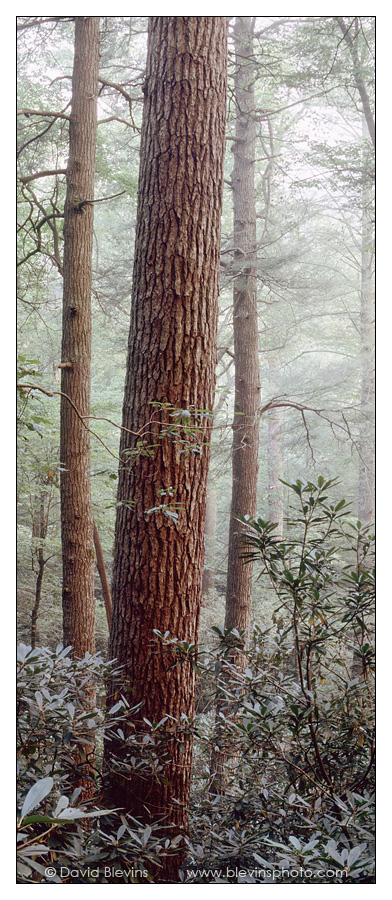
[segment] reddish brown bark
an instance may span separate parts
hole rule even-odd
[[[90,406],[91,315],[92,250],[93,246],[93,205],[85,202],[94,199],[95,148],[96,141],[99,46],[99,17],[75,17],[75,48],[69,140],[69,158],[67,170],[67,190],[64,219],[64,262],[62,355],[60,448],[61,470],[61,515],[63,571],[63,632],[65,645],[72,645],[75,656],[83,657],[86,651],[93,653],[95,646],[94,553],[90,479],[90,448],[89,433],[79,416],[89,416]]]
[[[154,633],[154,628],[192,644],[197,643],[204,547],[205,502],[211,420],[202,412],[212,409],[215,374],[220,235],[226,107],[227,27],[226,17],[150,17],[141,156],[130,335],[124,400],[120,466],[112,591],[113,611],[109,654],[124,665],[124,676],[109,690],[109,703],[120,689],[132,704],[142,702],[140,717],[133,720],[137,730],[146,729],[141,717],[157,722],[167,714],[178,720],[182,713],[192,718],[194,710],[195,674],[189,661],[173,667],[174,657],[166,651]],[[142,820],[157,820],[162,816],[178,830],[186,828],[192,748],[191,738],[185,741],[174,722],[169,720],[174,731],[170,745],[170,760],[164,770],[165,784],[151,778],[112,779],[111,797]],[[194,435],[179,426],[175,434],[163,434],[178,421],[173,409],[189,411],[185,418]],[[168,881],[178,865],[178,859],[161,876]],[[145,453],[141,452],[139,441],[145,441]]]

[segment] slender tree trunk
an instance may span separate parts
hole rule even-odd
[[[278,407],[267,412],[268,420],[268,489],[269,519],[277,524],[276,535],[282,538],[283,532],[283,519],[284,511],[282,478],[284,474],[283,469],[282,442],[282,409]],[[279,358],[275,356],[269,356],[269,375],[270,395],[274,395],[276,388],[276,378],[279,367]]]
[[[35,599],[32,612],[31,633],[31,648],[35,650],[37,637],[37,624],[42,595],[42,587],[46,562],[44,554],[44,546],[47,534],[49,513],[51,502],[51,493],[42,489],[40,496],[40,505],[38,522],[33,522],[33,538],[38,539],[37,558],[38,567],[35,592]]]
[[[124,666],[121,682],[114,679],[107,698],[110,704],[121,691],[132,705],[142,703],[142,708],[132,721],[138,735],[147,729],[143,718],[158,723],[165,715],[169,754],[162,778],[112,775],[110,786],[112,800],[143,821],[164,819],[176,832],[186,830],[193,742],[182,726],[194,713],[195,675],[190,659],[176,665],[176,654],[167,651],[153,629],[193,644],[197,643],[204,547],[205,510],[211,419],[204,411],[212,410],[215,375],[220,236],[225,128],[227,61],[227,22],[225,17],[153,17],[149,18],[149,36],[143,120],[131,320],[124,402],[112,591],[113,609],[109,653]],[[114,768],[110,753],[124,759],[125,748],[106,741],[107,772]],[[175,857],[159,877],[162,881],[177,880],[179,859]]]
[[[217,503],[217,491],[213,488],[207,488],[206,516],[205,531],[205,553],[203,574],[202,581],[202,593],[207,604],[212,599],[214,595],[215,573],[215,559],[216,537]]]
[[[358,50],[359,21],[359,17],[353,17],[350,22],[346,23],[344,17],[338,16],[335,19],[342,33],[350,53],[352,61],[353,73],[354,80],[360,99],[368,133],[374,147],[375,145],[375,120],[372,110],[369,96],[363,76]]]
[[[362,358],[361,413],[363,417],[363,422],[360,427],[360,454],[358,518],[364,524],[370,523],[374,517],[375,488],[374,479],[374,401],[375,397],[374,376],[374,355],[373,351],[374,335],[374,305],[372,252],[367,246],[362,253],[361,314],[361,348]]]
[[[35,596],[35,600],[32,612],[31,631],[31,645],[32,649],[35,649],[37,636],[37,623],[41,601],[45,562],[44,558],[43,549],[40,547],[37,554],[38,558],[38,570],[36,582]]]
[[[69,157],[67,171],[67,189],[64,220],[64,260],[63,319],[60,430],[62,553],[63,563],[63,629],[65,645],[72,645],[75,656],[82,658],[86,651],[94,653],[95,644],[94,551],[90,480],[90,448],[89,433],[79,416],[88,416],[90,411],[91,299],[93,232],[93,208],[94,191],[99,49],[99,17],[76,17],[75,30],[75,51],[72,84],[72,104],[69,139]]]
[[[361,259],[361,296],[360,300],[361,308],[361,362],[362,366],[361,385],[361,411],[362,421],[360,427],[360,456],[358,518],[364,524],[368,524],[374,520],[375,491],[375,456],[374,435],[375,391],[374,360],[374,320],[375,316],[374,301],[374,230],[372,220],[372,189],[366,174],[366,166],[364,165]],[[363,132],[364,142],[366,137],[366,127],[364,122]]]
[[[225,623],[225,629],[235,629],[246,634],[251,623],[253,566],[241,559],[243,547],[241,542],[244,529],[236,517],[243,516],[255,517],[257,501],[260,393],[256,263],[255,154],[255,120],[253,38],[251,17],[236,17],[234,30],[235,50],[235,95],[237,110],[235,139],[233,147],[234,163],[232,178],[234,225],[234,262],[236,273],[233,300],[235,387],[232,458],[232,494],[229,539]],[[212,792],[221,792],[224,788],[224,768],[228,750],[223,745],[221,722],[222,703],[218,701],[216,719],[214,749],[211,760]],[[240,665],[241,657],[233,648],[229,663]],[[221,676],[222,683],[226,684],[227,674],[223,668]],[[229,714],[228,707],[224,704],[225,712]]]
[[[361,412],[363,419],[360,428],[360,455],[358,518],[364,524],[371,522],[374,516],[374,410],[375,394],[374,371],[374,277],[373,269],[374,259],[374,232],[371,216],[373,189],[367,171],[366,160],[370,152],[369,137],[374,149],[375,143],[375,121],[359,55],[358,40],[360,33],[360,17],[351,17],[347,24],[345,18],[337,16],[335,19],[341,31],[352,60],[352,73],[360,100],[363,114],[362,127],[364,153],[363,176],[363,193],[361,267],[361,357],[362,363],[361,396]]]
[[[234,627],[240,631],[249,629],[252,604],[252,565],[241,560],[241,537],[244,530],[235,517],[248,515],[252,517],[256,514],[258,463],[260,392],[256,262],[255,155],[255,105],[254,92],[255,70],[253,55],[252,17],[236,17],[234,32],[236,53],[235,92],[237,111],[232,180],[234,221],[234,262],[236,273],[233,300],[234,353],[235,361],[235,389],[232,458],[232,495],[229,540],[225,628]]]
[[[98,571],[100,578],[104,598],[107,621],[109,630],[110,633],[112,611],[112,604],[111,593],[106,571],[105,563],[99,533],[95,521],[93,522],[93,532],[97,566]]]

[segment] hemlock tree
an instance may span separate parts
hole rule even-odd
[[[257,248],[255,192],[255,109],[254,86],[256,75],[253,53],[253,30],[252,17],[236,17],[234,29],[235,53],[235,96],[237,108],[235,138],[233,146],[234,166],[231,178],[233,197],[234,243],[234,265],[235,277],[233,297],[233,314],[235,382],[232,458],[232,494],[229,539],[225,628],[234,627],[240,631],[249,629],[252,607],[252,581],[253,567],[241,559],[241,537],[243,529],[236,517],[248,515],[254,517],[256,513],[258,465],[260,395],[257,295]]]
[[[374,169],[375,123],[373,92],[371,88],[371,82],[374,77],[374,59],[371,54],[374,40],[374,18],[356,17],[334,17],[343,35],[342,40],[351,60],[351,81],[355,86],[362,110],[362,136],[363,142],[361,184],[362,189],[360,287],[361,382],[361,419],[359,439],[359,481],[358,518],[364,523],[370,523],[374,516],[375,491],[374,454],[374,404],[375,400],[374,363],[374,211]]]
[[[123,413],[112,593],[113,607],[109,654],[124,667],[120,680],[113,679],[109,692],[109,703],[123,693],[131,705],[142,704],[131,726],[140,734],[147,729],[143,718],[155,723],[168,715],[169,758],[160,777],[113,774],[115,766],[110,759],[112,800],[134,815],[147,822],[163,818],[178,831],[186,827],[193,743],[177,722],[183,715],[185,723],[194,713],[195,674],[189,657],[178,666],[174,655],[167,652],[155,629],[194,646],[197,642],[203,565],[206,492],[213,394],[215,378],[220,239],[225,129],[227,65],[227,22],[225,17],[150,17],[142,136],[131,319]],[[107,739],[107,760],[113,750],[121,760],[127,751]]]
[[[64,214],[63,313],[61,378],[60,445],[61,477],[60,483],[63,574],[63,633],[65,646],[72,645],[75,656],[82,658],[86,651],[93,653],[95,648],[94,546],[90,478],[90,447],[89,432],[82,418],[88,416],[90,411],[91,303],[95,156],[96,148],[99,44],[99,17],[75,17],[75,51],[72,81],[72,102],[69,135],[69,156],[67,170],[67,190]]]
[[[233,329],[234,335],[235,385],[232,454],[232,493],[229,538],[225,617],[225,629],[235,629],[246,634],[250,626],[252,610],[252,586],[253,566],[243,562],[241,551],[244,528],[238,520],[238,516],[256,516],[257,497],[260,394],[257,294],[257,253],[255,187],[255,109],[254,84],[256,75],[253,54],[253,17],[236,17],[234,29],[235,55],[235,97],[237,110],[234,142],[233,146],[234,166],[231,178],[233,198],[234,251]],[[220,792],[223,788],[223,766],[227,755],[221,745],[220,713],[222,708],[218,701],[215,734],[215,746],[211,758],[212,791]],[[240,661],[234,649],[229,659],[232,663]],[[221,677],[225,683],[228,677],[224,670]]]
[[[284,473],[283,464],[282,431],[282,407],[278,407],[267,414],[268,418],[268,444],[267,448],[268,462],[268,504],[270,521],[277,525],[275,534],[282,538],[283,534],[284,514],[283,487],[282,482]],[[275,383],[280,363],[279,351],[275,354],[269,354],[268,359],[269,387],[270,395],[274,396]]]
[[[343,35],[343,39],[347,46],[351,57],[352,65],[352,79],[359,95],[370,139],[375,148],[375,119],[371,100],[363,70],[363,62],[361,58],[361,44],[364,40],[365,45],[369,49],[365,30],[362,21],[362,17],[355,16],[350,21],[346,22],[344,17],[338,15],[335,19]]]
[[[334,17],[343,35],[343,47],[345,46],[351,60],[351,79],[356,88],[362,110],[362,129],[361,202],[362,206],[361,217],[360,301],[361,371],[361,418],[359,438],[359,481],[358,518],[364,523],[370,523],[374,516],[375,489],[374,484],[374,322],[374,168],[375,122],[371,84],[374,73],[372,62],[372,53],[374,20],[361,17]]]
[[[361,252],[360,309],[361,361],[361,420],[359,439],[359,453],[360,457],[359,472],[358,517],[361,522],[367,523],[373,522],[375,499],[374,444],[375,382],[374,363],[374,323],[375,319],[374,298],[374,227],[371,220],[372,198],[372,191],[365,183],[364,188],[364,202],[362,216]]]

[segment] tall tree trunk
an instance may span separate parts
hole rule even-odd
[[[186,828],[192,753],[192,738],[184,734],[179,719],[194,714],[195,675],[190,659],[173,666],[177,657],[165,649],[154,628],[193,645],[197,643],[203,563],[206,495],[211,419],[204,411],[212,410],[215,376],[220,237],[225,129],[227,61],[227,22],[225,17],[151,17],[150,21],[142,135],[131,320],[124,400],[112,592],[113,607],[109,654],[125,667],[120,682],[114,678],[107,696],[110,704],[120,690],[132,704],[143,703],[140,712],[132,721],[138,733],[146,729],[143,717],[155,723],[170,715],[167,725],[170,755],[161,778],[132,775],[111,777],[111,798],[143,822],[162,818],[178,832]],[[175,858],[160,875],[163,881],[176,880],[179,860]],[[107,740],[106,759],[112,750],[120,759],[126,751]]]
[[[366,157],[363,168],[363,209],[362,214],[360,312],[361,346],[361,417],[359,448],[360,453],[358,518],[364,524],[368,524],[374,520],[375,493],[375,452],[374,439],[375,387],[374,364],[374,320],[375,316],[374,301],[374,230],[372,221],[373,191],[366,170]],[[366,127],[364,122],[363,127],[364,145],[370,147],[366,141]]]
[[[244,529],[237,517],[256,514],[257,498],[260,393],[260,373],[259,366],[256,259],[257,253],[255,193],[255,104],[254,93],[255,67],[253,55],[252,17],[236,17],[234,29],[235,51],[235,96],[237,110],[235,140],[233,145],[234,165],[232,176],[234,227],[234,262],[236,274],[233,297],[235,385],[232,457],[232,495],[229,531],[228,566],[226,596],[225,630],[232,628],[246,633],[250,627],[252,607],[252,587],[253,565],[242,560],[242,537]],[[212,793],[224,790],[224,766],[227,756],[222,739],[221,717],[222,703],[218,701],[216,719],[214,748],[211,761]],[[229,662],[239,664],[241,658],[233,647]],[[228,679],[224,668],[220,676],[223,683]]]
[[[234,225],[234,263],[236,274],[233,298],[234,355],[235,359],[235,388],[232,457],[232,494],[229,539],[225,629],[232,627],[240,631],[249,629],[251,616],[253,568],[250,563],[244,563],[241,558],[241,540],[243,529],[235,517],[256,514],[259,434],[260,382],[258,339],[257,288],[256,262],[257,252],[255,194],[255,105],[254,92],[255,70],[253,51],[252,17],[236,17],[234,30],[235,50],[235,93],[237,110],[235,139],[233,147],[234,163],[232,178]]]
[[[92,254],[93,244],[93,212],[97,111],[99,49],[99,17],[75,17],[75,50],[72,83],[72,103],[69,138],[69,157],[67,171],[67,189],[64,218],[63,317],[60,429],[62,558],[63,562],[63,632],[65,645],[73,645],[74,656],[82,658],[86,651],[94,653],[95,643],[94,551],[90,479],[90,448],[89,433],[80,417],[90,415],[91,315]]]
[[[343,16],[337,16],[335,19],[343,35],[351,56],[353,77],[360,99],[368,133],[374,147],[375,145],[375,120],[371,106],[370,99],[364,79],[358,49],[358,37],[360,33],[360,17],[353,17],[347,24]]]
[[[283,478],[282,433],[282,408],[278,407],[267,412],[268,420],[268,491],[269,519],[278,525],[275,534],[281,538],[283,534],[283,517],[284,513],[283,492],[283,486],[281,482]],[[274,396],[276,388],[276,377],[279,370],[279,357],[270,355],[268,359],[269,367],[269,377],[270,395]]]
[[[374,230],[371,217],[373,194],[373,184],[367,170],[367,165],[371,151],[369,137],[374,149],[375,145],[375,120],[360,58],[359,40],[361,33],[360,17],[335,17],[351,56],[353,77],[362,107],[363,162],[362,203],[361,289],[361,353],[362,367],[361,390],[361,412],[363,419],[360,429],[360,456],[358,518],[364,524],[372,521],[374,514],[374,410],[375,394],[374,371]]]
[[[215,559],[216,537],[217,503],[217,490],[209,486],[207,492],[206,511],[205,534],[205,553],[203,574],[202,581],[202,593],[207,604],[214,597],[215,573]]]
[[[36,550],[38,569],[36,583],[34,604],[32,612],[31,633],[31,648],[35,650],[37,637],[37,624],[42,594],[42,587],[46,562],[44,554],[44,547],[47,534],[49,514],[51,502],[51,493],[46,490],[42,489],[40,493],[40,501],[38,521],[33,519],[33,539],[39,540]]]

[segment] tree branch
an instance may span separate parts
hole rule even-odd
[[[354,41],[350,33],[353,22],[347,27],[342,16],[336,16],[335,19],[342,33],[351,55],[353,63],[353,73],[356,86],[361,99],[363,111],[367,125],[369,135],[374,147],[375,145],[375,122],[371,108],[370,101],[361,72],[356,43],[357,33]]]
[[[27,176],[22,176],[18,179],[22,184],[26,184],[36,179],[49,176],[56,175],[67,175],[67,169],[55,169],[53,170],[44,170],[40,172]]]
[[[74,21],[74,17],[70,16],[51,16],[53,17],[41,18],[37,17],[27,22],[17,24],[17,32],[33,27],[37,27],[43,24],[50,23],[69,22]]]
[[[17,111],[17,115],[19,116],[23,115],[28,117],[31,116],[37,116],[50,117],[55,119],[60,118],[70,120],[70,116],[62,112],[57,112],[46,110],[37,110],[26,108]]]
[[[84,200],[77,204],[77,208],[80,212],[86,205],[91,205],[100,202],[104,202],[108,200],[113,199],[122,195],[126,193],[126,189],[122,191],[104,198],[100,198],[92,200]]]

